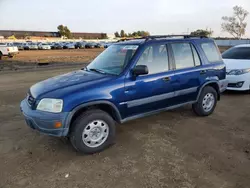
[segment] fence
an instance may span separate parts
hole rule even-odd
[[[219,46],[234,46],[242,44],[250,44],[250,40],[215,40],[216,44]]]

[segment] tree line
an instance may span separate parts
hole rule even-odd
[[[123,30],[119,31],[121,32],[116,31],[114,34],[116,38],[125,37],[143,37],[148,36],[151,34],[147,31],[142,31],[144,30],[140,31],[136,31],[131,33],[127,33]]]

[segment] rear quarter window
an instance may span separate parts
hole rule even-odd
[[[207,58],[210,63],[214,63],[218,62],[222,60],[221,57],[220,53],[219,53],[218,49],[214,43],[212,42],[208,42],[206,43],[202,43],[201,46]]]

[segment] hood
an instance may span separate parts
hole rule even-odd
[[[249,69],[250,67],[250,60],[246,60],[234,59],[223,59],[224,63],[226,64],[226,68],[227,70],[240,69]]]
[[[100,81],[105,81],[111,79],[113,76],[95,73],[79,70],[80,71],[76,71],[50,78],[46,80],[40,82],[34,85],[30,88],[30,91],[33,97],[36,98],[40,96],[48,93],[57,90],[72,86],[79,85],[81,84],[82,87],[93,84],[94,85],[98,83]]]

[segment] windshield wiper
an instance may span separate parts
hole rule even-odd
[[[98,73],[105,74],[107,73],[99,69],[92,68],[88,70],[93,71]]]
[[[89,71],[87,67],[84,67],[80,70],[84,70]]]

